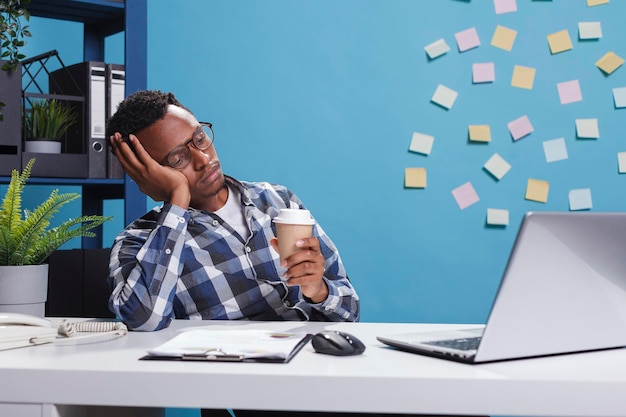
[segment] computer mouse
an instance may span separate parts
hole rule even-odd
[[[346,356],[362,354],[365,350],[365,345],[356,337],[347,333],[336,331],[326,330],[315,334],[312,339],[312,345],[315,351],[318,353],[340,356]]]

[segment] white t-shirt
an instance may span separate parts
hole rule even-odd
[[[228,197],[225,205],[214,213],[221,217],[228,224],[246,241],[250,236],[250,232],[244,216],[243,207],[241,204],[241,198],[240,193],[235,187],[228,186]]]

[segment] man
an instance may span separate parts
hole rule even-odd
[[[305,208],[297,196],[283,186],[261,182],[239,181],[223,174],[213,142],[213,131],[210,124],[203,124],[170,93],[152,90],[134,93],[122,102],[106,124],[112,147],[124,170],[138,185],[140,190],[156,201],[164,201],[163,206],[152,210],[126,228],[115,240],[111,254],[109,279],[112,289],[109,305],[111,310],[132,329],[146,331],[164,329],[173,318],[212,319],[354,321],[359,320],[359,299],[348,278],[336,247],[318,224],[314,226],[313,237],[299,240],[300,251],[281,262],[276,251],[275,227],[272,221],[281,208]]]
[[[132,329],[147,331],[165,328],[173,318],[212,319],[359,321],[359,299],[347,276],[336,247],[318,224],[313,227],[313,237],[300,240],[299,245],[302,250],[280,262],[272,219],[284,208],[305,208],[297,196],[283,186],[261,182],[239,181],[223,174],[213,142],[213,131],[209,124],[200,123],[172,94],[153,90],[134,93],[124,100],[107,123],[107,132],[113,149],[126,173],[138,184],[140,190],[156,201],[164,201],[163,206],[152,210],[128,226],[115,240],[111,253],[109,282],[112,286],[109,308]],[[315,416],[319,413],[301,412],[201,410],[203,417]],[[280,391],[270,387],[267,395],[279,395]],[[338,413],[344,417],[357,415]]]

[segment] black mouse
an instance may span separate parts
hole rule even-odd
[[[358,339],[350,334],[338,331],[325,330],[315,334],[312,339],[312,345],[316,352],[324,354],[339,356],[345,356],[362,354],[365,350],[365,345]]]

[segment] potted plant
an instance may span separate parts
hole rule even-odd
[[[32,0],[0,0],[0,67],[3,73],[10,77],[12,72],[18,72],[19,61],[26,56],[20,52],[20,48],[24,46],[26,42],[24,39],[32,36],[27,25],[23,25],[23,20],[28,22],[30,18],[30,14],[27,8]],[[7,98],[0,97],[0,122],[5,118],[1,109],[7,105],[2,100]],[[21,74],[17,75],[21,78]]]
[[[48,256],[66,242],[75,237],[96,237],[92,229],[99,226],[112,218],[95,215],[89,215],[67,220],[58,226],[50,228],[50,221],[62,206],[80,197],[78,193],[60,193],[55,189],[48,198],[32,211],[21,209],[22,194],[35,162],[33,157],[26,165],[21,174],[16,170],[12,171],[11,179],[0,207],[0,311],[21,313],[44,317],[48,277],[48,264],[44,263]]]
[[[30,100],[30,108],[25,110],[24,125],[25,147],[25,152],[48,153],[60,153],[61,149],[61,141],[69,128],[77,122],[78,118],[75,108],[55,99]]]

